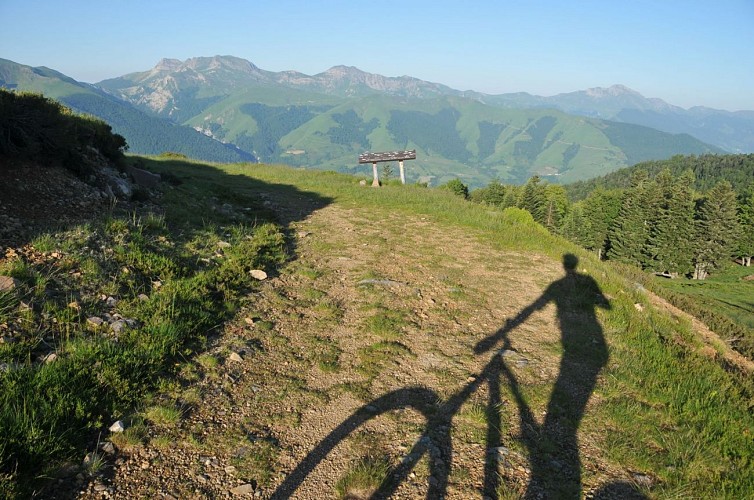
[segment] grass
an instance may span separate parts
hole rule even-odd
[[[380,341],[359,350],[358,354],[360,362],[356,370],[371,379],[378,375],[385,365],[394,361],[398,356],[414,356],[410,349],[400,342],[390,341]]]
[[[626,278],[623,270],[600,262],[571,244],[550,235],[519,210],[509,209],[491,217],[489,208],[469,203],[441,190],[389,185],[379,189],[361,189],[353,178],[326,172],[313,172],[276,167],[260,166],[253,169],[253,177],[264,182],[295,185],[300,190],[315,192],[347,208],[351,206],[382,213],[426,217],[437,232],[446,227],[462,227],[468,238],[477,239],[498,250],[513,250],[520,255],[533,252],[559,261],[566,251],[580,257],[579,270],[585,269],[597,279],[604,294],[611,297],[611,310],[599,315],[610,350],[610,364],[603,370],[595,408],[584,416],[580,432],[599,441],[606,455],[627,470],[647,471],[655,477],[658,485],[653,492],[666,497],[692,492],[697,497],[742,498],[754,490],[754,447],[751,440],[754,424],[750,411],[750,403],[754,389],[752,382],[729,372],[716,361],[699,355],[677,339],[692,338],[689,328],[652,312],[637,314],[634,303],[647,303],[633,285],[633,276]],[[357,370],[371,379],[397,357],[412,355],[405,345],[385,339],[359,350]],[[530,403],[541,406],[547,398],[546,390],[526,387],[525,394],[540,401]],[[228,174],[243,173],[245,165],[222,167]],[[381,318],[369,323],[379,332],[388,321]],[[468,415],[471,423],[477,422],[473,415]],[[481,412],[471,412],[481,419]]]
[[[376,313],[366,319],[366,330],[384,340],[392,341],[401,338],[402,330],[408,323],[405,318],[404,314],[400,311],[379,307]]]
[[[178,409],[172,406],[153,405],[147,408],[143,414],[145,419],[156,425],[160,426],[171,427],[176,425],[180,420],[182,416],[182,412]]]
[[[14,368],[0,372],[0,468],[23,488],[38,488],[36,477],[45,477],[60,463],[77,457],[90,436],[121,416],[130,414],[165,377],[196,372],[177,361],[201,349],[208,333],[228,319],[238,309],[243,295],[255,286],[249,269],[273,269],[287,258],[282,228],[270,220],[269,213],[255,207],[255,198],[236,193],[231,200],[249,209],[232,214],[218,213],[209,225],[206,214],[186,209],[186,201],[213,208],[220,184],[231,183],[218,171],[203,182],[186,182],[179,188],[168,188],[163,197],[164,214],[111,211],[82,225],[39,236],[31,242],[30,250],[0,263],[0,274],[17,278],[19,287],[0,296],[0,324],[12,324],[12,342],[0,343],[0,362]],[[106,323],[94,330],[87,328],[87,318],[112,311],[99,296],[113,296],[118,300],[114,310],[133,323],[115,337]],[[148,407],[144,417],[158,425],[176,425],[181,413],[171,407]],[[120,448],[137,447],[146,437],[139,424],[112,438]],[[56,362],[41,365],[37,360],[52,350],[58,354]],[[213,369],[211,357],[198,358],[205,371]],[[215,251],[220,240],[231,243],[219,256]],[[54,249],[62,255],[53,257],[49,252]]]
[[[704,321],[717,333],[730,342],[733,347],[750,359],[754,359],[754,280],[743,280],[747,276],[754,275],[754,268],[735,265],[731,265],[705,280],[692,280],[683,278],[671,279],[657,278],[653,281],[654,285],[672,292],[670,299],[683,309],[687,310],[691,307],[688,300],[673,300],[672,295],[685,296],[696,304],[695,311],[690,311]],[[725,320],[740,327],[727,326]]]
[[[217,368],[218,359],[204,352],[208,335],[233,318],[257,283],[248,277],[249,269],[264,268],[271,274],[286,257],[283,227],[269,222],[271,216],[255,195],[261,192],[292,202],[304,196],[319,206],[332,202],[381,214],[422,216],[432,223],[433,231],[461,228],[465,236],[485,243],[490,249],[560,259],[564,252],[574,252],[611,302],[611,310],[597,312],[611,354],[579,429],[579,439],[594,444],[611,467],[651,474],[656,484],[649,493],[655,497],[746,498],[754,488],[754,419],[751,413],[754,382],[695,352],[689,327],[654,312],[623,270],[606,264],[546,232],[517,209],[496,213],[441,190],[392,185],[379,189],[361,188],[351,176],[259,165],[211,166],[173,160],[145,160],[149,168],[181,177],[183,183],[164,192],[165,214],[108,213],[100,220],[37,238],[40,247],[62,253],[62,257],[37,259],[25,254],[3,261],[0,272],[21,282],[17,290],[0,295],[0,325],[12,325],[15,342],[0,344],[0,362],[15,367],[0,374],[0,496],[28,497],[37,480],[68,460],[79,460],[88,441],[113,421],[146,406],[138,416],[157,425],[177,426],[181,416],[173,407],[146,403],[152,391],[169,388],[182,406],[201,403],[200,391],[159,382],[171,378],[189,385]],[[335,386],[368,402],[372,379],[402,358],[415,356],[402,339],[409,325],[405,311],[373,306],[361,327],[375,341],[357,352],[356,370],[368,380]],[[241,442],[233,459],[240,479],[271,483],[279,450],[272,438]],[[337,483],[340,497],[368,495],[389,475],[389,464],[380,458],[368,457],[355,463]],[[118,313],[136,321],[136,326],[123,331],[116,342],[107,327],[95,332],[86,330],[86,318],[109,311],[99,295],[116,296]],[[310,341],[312,364],[325,372],[344,369],[338,344],[324,334]],[[468,431],[468,440],[481,443],[488,417],[485,406],[473,402],[463,407],[455,424]],[[305,379],[275,380],[280,390],[264,396],[293,401],[296,408],[280,425],[297,425],[299,401],[308,396]],[[748,288],[737,288],[738,281],[721,275],[719,285],[711,280],[693,289],[728,302],[746,302]],[[119,449],[130,449],[147,442],[147,427],[138,420],[123,432],[109,437]],[[296,264],[292,271],[312,282],[304,298],[313,303],[325,298],[314,285],[322,272],[306,264]],[[546,407],[550,388],[542,384],[520,388],[529,406]],[[274,322],[255,319],[253,331],[283,349],[284,339],[272,334]],[[341,305],[335,302],[314,312],[327,322],[341,318]],[[447,293],[456,299],[473,301],[476,291],[453,284]],[[45,365],[36,361],[52,348],[59,360]],[[282,298],[276,306],[283,310],[291,305]],[[194,438],[197,448],[207,447],[200,437]],[[636,312],[635,303],[645,304],[644,313]],[[438,379],[453,375],[437,372]]]
[[[356,462],[335,484],[336,498],[343,499],[358,500],[371,498],[378,488],[388,475],[390,470],[390,465],[388,461],[382,458],[366,457]]]

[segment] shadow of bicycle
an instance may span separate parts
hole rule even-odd
[[[595,387],[598,374],[608,361],[607,346],[595,312],[597,307],[610,309],[610,303],[592,278],[576,271],[578,260],[572,253],[562,257],[565,276],[549,285],[541,295],[495,332],[476,344],[474,351],[477,356],[496,350],[479,375],[444,402],[434,390],[423,387],[407,387],[390,392],[361,407],[336,428],[305,457],[274,492],[273,498],[287,498],[293,496],[306,478],[338,444],[370,420],[391,411],[411,409],[419,413],[425,421],[422,433],[402,462],[395,467],[373,494],[371,498],[386,498],[391,496],[408,476],[421,457],[429,454],[430,479],[427,486],[426,499],[444,498],[447,490],[453,455],[453,445],[450,433],[453,419],[468,400],[485,383],[488,396],[486,416],[486,450],[494,450],[502,445],[502,425],[500,412],[502,384],[506,384],[516,403],[521,431],[520,437],[527,450],[531,472],[524,498],[580,498],[582,493],[581,464],[577,432],[589,398]],[[543,423],[538,423],[525,399],[518,381],[502,355],[513,350],[509,334],[533,313],[551,303],[555,303],[563,350],[558,376],[551,393]],[[500,465],[492,453],[486,453],[484,458],[484,475],[483,494],[496,497],[501,485]],[[629,483],[618,482],[606,485],[594,492],[595,498],[607,498],[619,492],[621,498],[646,498]]]

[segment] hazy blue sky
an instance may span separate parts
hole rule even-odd
[[[259,1],[127,0],[0,0],[0,57],[33,66],[48,66],[81,81],[93,82],[151,68],[163,57],[183,60],[195,56],[233,55],[250,60],[262,69],[274,71],[293,69],[313,75],[340,63],[387,76],[408,75],[465,90],[470,89],[488,93],[525,92],[547,95],[621,83],[649,97],[658,97],[681,107],[700,105],[732,110],[754,109],[754,0],[623,0],[503,1],[283,0]]]

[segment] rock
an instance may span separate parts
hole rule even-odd
[[[109,427],[109,431],[115,433],[119,433],[124,431],[125,430],[125,426],[122,420],[118,420]]]
[[[267,278],[267,274],[265,271],[256,269],[250,271],[250,275],[254,278],[258,280],[264,280]]]
[[[230,490],[230,493],[235,496],[250,495],[254,493],[254,487],[249,483],[245,483],[234,488]]]
[[[48,354],[42,359],[43,363],[48,364],[54,362],[57,358],[57,354],[53,352]]]
[[[218,241],[217,246],[222,249],[231,247],[231,244],[225,241],[221,241]]]
[[[367,181],[362,179],[362,180],[359,181],[359,185],[361,186],[365,186],[367,185]]]
[[[639,303],[635,303],[634,306],[637,311],[642,312],[644,310],[644,306],[643,305]]]
[[[237,353],[236,352],[232,352],[229,356],[228,358],[230,361],[239,362],[243,362],[243,358]]]
[[[123,329],[127,326],[127,324],[125,320],[117,320],[112,323],[111,323],[110,327],[111,329],[116,335],[121,333]]]
[[[632,478],[637,485],[641,487],[648,488],[652,486],[654,482],[652,478],[646,474],[640,473],[632,473]]]
[[[18,280],[8,276],[0,276],[0,292],[9,291],[14,290],[19,284]]]
[[[106,300],[106,302],[107,306],[112,307],[113,307],[118,304],[118,300],[111,296],[109,296]]]
[[[110,455],[112,455],[116,452],[115,447],[113,443],[108,441],[107,441],[105,442],[104,442],[99,445],[99,449],[104,453]]]
[[[92,316],[92,317],[87,318],[87,324],[92,327],[100,327],[103,323],[104,322],[102,318],[96,316]]]
[[[496,447],[488,449],[488,454],[502,456],[507,456],[510,452],[509,448],[508,448],[504,446],[499,446],[501,447]]]
[[[244,321],[247,325],[252,326],[254,325],[254,319],[250,317],[246,317],[245,316]]]
[[[224,468],[224,471],[228,474],[232,475],[236,473],[237,469],[235,466],[229,465]]]
[[[148,301],[149,299],[149,297],[145,294],[142,293],[138,295],[138,299],[142,301]]]
[[[107,488],[107,486],[102,483],[98,482],[96,484],[95,482],[93,489],[98,492],[101,492],[106,490]]]
[[[133,179],[135,183],[139,186],[149,189],[156,187],[161,180],[161,176],[151,172],[128,165],[125,167],[126,171]]]
[[[401,287],[405,285],[400,282],[388,279],[365,279],[358,282],[357,285],[361,286],[366,285],[379,285],[391,287]]]

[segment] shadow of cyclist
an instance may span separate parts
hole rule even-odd
[[[577,432],[589,398],[595,386],[598,375],[607,362],[608,354],[602,330],[596,316],[596,307],[610,308],[610,304],[593,278],[575,271],[579,259],[570,253],[563,256],[565,276],[549,285],[542,295],[523,310],[496,333],[477,344],[474,351],[478,354],[488,351],[503,340],[503,349],[510,349],[509,331],[522,323],[533,313],[551,302],[556,304],[563,351],[558,377],[552,390],[543,424],[538,424],[522,395],[517,381],[504,363],[501,371],[507,377],[518,406],[522,437],[529,451],[532,474],[527,489],[527,497],[537,496],[542,493],[554,493],[563,498],[579,498],[581,491],[581,464],[578,448]]]
[[[576,272],[577,258],[568,253],[562,258],[566,276],[549,285],[542,295],[496,332],[475,345],[475,354],[487,353],[502,342],[501,352],[512,348],[508,333],[527,320],[531,314],[552,302],[556,304],[563,351],[559,373],[549,401],[544,421],[540,426],[523,396],[518,381],[506,364],[503,356],[496,354],[473,381],[444,401],[439,401],[438,394],[428,388],[408,387],[388,393],[357,410],[326,437],[300,462],[273,494],[272,498],[289,498],[320,462],[344,439],[369,420],[389,411],[411,408],[421,414],[427,422],[422,435],[407,456],[413,459],[398,466],[370,498],[388,498],[406,478],[419,457],[428,453],[431,477],[426,498],[443,498],[446,493],[453,452],[449,430],[453,419],[465,402],[484,384],[488,384],[489,398],[487,413],[487,451],[500,446],[502,439],[500,413],[502,376],[506,379],[517,403],[523,440],[529,452],[532,473],[525,497],[579,498],[581,494],[581,464],[578,449],[577,431],[598,375],[609,359],[601,328],[596,317],[596,307],[611,307],[593,278]],[[486,459],[485,464],[484,493],[496,495],[500,480],[495,460]]]

